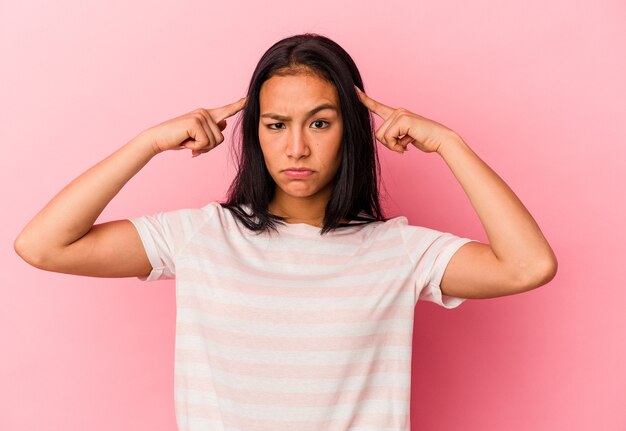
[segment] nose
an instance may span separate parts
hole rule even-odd
[[[288,141],[286,147],[286,152],[287,156],[292,158],[297,159],[308,156],[310,154],[310,150],[305,134],[301,131],[294,127],[292,133],[288,137]]]

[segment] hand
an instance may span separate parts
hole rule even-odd
[[[442,143],[454,136],[458,136],[455,132],[439,123],[411,112],[403,108],[394,109],[372,99],[355,86],[360,101],[371,111],[381,117],[384,121],[375,133],[376,139],[393,151],[403,153],[407,150],[407,146],[411,144],[427,153],[438,151]]]
[[[221,132],[225,129],[227,124],[225,119],[239,112],[245,106],[246,96],[237,101],[219,108],[209,109],[200,108],[147,129],[141,133],[148,136],[152,143],[155,154],[168,150],[179,150],[187,148],[192,150],[192,157],[208,152],[224,141],[224,137]]]

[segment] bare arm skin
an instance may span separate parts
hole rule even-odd
[[[445,271],[441,283],[441,289],[444,294],[469,298],[491,298],[519,293],[530,290],[545,284],[554,278],[558,264],[554,253],[533,217],[511,189],[485,162],[480,159],[458,135],[452,135],[449,140],[443,141],[437,151],[451,170],[461,185],[480,219],[491,244],[487,245],[477,242],[471,242],[464,245],[454,254]]]
[[[385,120],[376,132],[376,138],[389,149],[403,154],[409,144],[427,153],[436,152],[441,156],[463,188],[479,218],[489,239],[489,244],[474,241],[462,245],[452,257],[447,266],[440,284],[441,290],[444,295],[466,298],[483,299],[515,294],[536,288],[549,282],[556,275],[558,264],[555,254],[532,216],[508,185],[483,161],[476,155],[457,133],[439,123],[402,108],[395,109],[374,100],[355,86],[361,102],[370,110]]]
[[[97,225],[92,225],[106,206],[126,183],[154,157],[156,153],[147,137],[141,134],[75,179],[58,193],[29,223],[15,240],[14,249],[25,261],[38,268],[58,272],[106,277],[119,277],[149,274],[151,267],[136,229],[128,220],[119,220]]]
[[[23,229],[14,242],[15,251],[28,263],[40,269],[71,274],[99,277],[116,277],[147,276],[152,269],[137,231],[129,220],[117,220],[94,225],[95,221],[107,205],[126,183],[156,155],[167,150],[191,149],[194,156],[208,152],[225,140],[221,132],[226,126],[225,119],[242,109],[245,103],[245,97],[238,101],[213,110],[199,109],[145,130],[112,154],[80,175],[58,193]]]

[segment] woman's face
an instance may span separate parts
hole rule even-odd
[[[260,91],[260,106],[259,139],[267,168],[277,186],[275,194],[283,194],[277,198],[294,197],[317,197],[324,196],[328,199],[332,190],[332,180],[340,164],[340,149],[343,131],[343,124],[337,92],[333,85],[312,74],[300,74],[291,76],[273,76],[262,84]],[[290,170],[294,168],[304,170],[299,172]]]

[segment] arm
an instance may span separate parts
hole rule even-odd
[[[105,277],[147,276],[152,269],[138,233],[129,220],[120,220],[94,225],[96,219],[121,188],[157,154],[164,151],[189,148],[194,156],[208,152],[225,140],[221,132],[226,126],[226,118],[233,115],[245,106],[245,97],[238,101],[212,110],[198,109],[145,130],[122,147],[75,179],[57,194],[25,227],[14,242],[15,251],[28,263],[41,269],[72,274]]]
[[[507,184],[485,163],[480,159],[458,135],[453,134],[438,146],[437,152],[445,161],[465,191],[481,222],[489,239],[490,245],[474,242],[467,243],[454,254],[447,267],[441,283],[442,292],[447,295],[471,298],[490,298],[518,293],[538,287],[547,283],[555,276],[557,269],[557,259],[534,219]]]
[[[376,131],[376,139],[393,151],[404,153],[409,143],[427,153],[436,152],[444,159],[468,196],[488,236],[490,243],[470,242],[460,247],[452,257],[447,266],[440,285],[443,295],[467,298],[488,298],[514,294],[538,287],[548,282],[555,276],[557,269],[557,259],[533,218],[507,184],[471,150],[458,134],[443,125],[402,108],[394,109],[371,98],[355,86],[360,101],[370,110],[385,120]]]
[[[15,241],[14,248],[25,261],[38,268],[58,272],[85,275],[117,277],[148,274],[151,268],[138,234],[129,220],[119,220],[97,225],[92,225],[109,202],[134,175],[147,164],[156,153],[149,138],[142,133],[109,156],[85,172],[60,191],[24,228]]]

